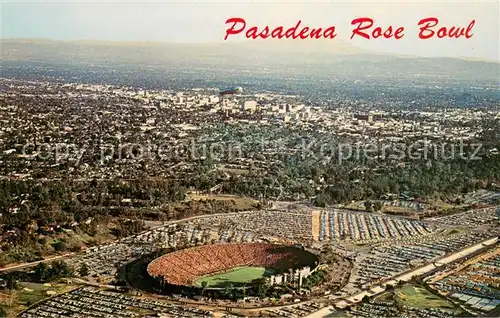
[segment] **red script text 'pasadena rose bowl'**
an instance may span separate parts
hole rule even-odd
[[[266,26],[261,29],[257,26],[252,26],[246,30],[247,22],[242,18],[230,18],[225,22],[231,26],[226,30],[225,41],[231,35],[236,35],[244,32],[246,39],[265,39],[269,38],[280,39],[284,38],[289,39],[318,39],[322,38],[329,39],[334,39],[337,35],[335,26],[331,26],[324,28],[313,28],[306,26],[301,26],[302,22],[300,19],[296,25],[287,29],[283,26],[278,26],[273,28]],[[472,37],[472,30],[475,24],[475,20],[471,20],[467,27],[452,26],[450,27],[439,25],[439,19],[434,17],[421,19],[418,24],[419,30],[418,36],[420,39],[443,38],[463,38],[468,39]],[[364,17],[353,19],[350,24],[354,26],[351,35],[351,39],[357,36],[367,39],[374,39],[381,38],[388,39],[392,38],[396,39],[400,39],[404,37],[405,26],[401,26],[395,27],[391,25],[383,27],[375,25],[375,21],[371,18]]]

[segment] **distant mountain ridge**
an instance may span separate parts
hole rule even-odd
[[[341,40],[324,41],[314,40],[295,41],[291,40],[259,40],[239,42],[207,43],[119,42],[95,41],[61,41],[42,39],[3,39],[2,44],[2,60],[27,61],[60,64],[75,64],[86,63],[97,64],[142,65],[167,67],[173,65],[187,67],[205,67],[220,68],[244,65],[249,69],[267,67],[274,69],[290,68],[298,71],[303,70],[312,74],[316,72],[358,76],[362,74],[374,76],[444,76],[465,79],[498,80],[500,76],[500,63],[454,58],[424,58],[385,54],[363,50]]]

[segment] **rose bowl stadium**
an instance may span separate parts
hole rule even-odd
[[[211,289],[217,289],[229,286],[240,287],[265,278],[270,284],[277,284],[289,282],[300,281],[314,271],[318,263],[318,259],[316,255],[298,246],[278,245],[266,243],[225,243],[199,246],[175,251],[154,259],[147,267],[147,271],[150,276],[171,285],[179,286],[200,287]]]

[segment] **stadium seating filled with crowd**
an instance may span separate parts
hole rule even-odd
[[[280,271],[286,271],[292,268],[295,269],[313,265],[317,259],[315,255],[298,247],[292,246],[286,246],[264,243],[236,243],[232,244],[217,244],[201,246],[180,250],[164,255],[156,259],[148,265],[148,274],[155,278],[161,276],[168,283],[174,285],[192,285],[194,280],[198,277],[214,273],[218,273],[238,267],[247,266],[263,267]]]

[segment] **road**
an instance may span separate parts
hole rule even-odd
[[[462,258],[472,254],[485,247],[485,245],[490,246],[498,242],[498,236],[479,243],[454,253],[448,255],[432,263],[415,269],[395,277],[388,281],[384,282],[384,284],[396,285],[398,282],[402,281],[406,282],[411,280],[414,277],[421,276],[430,272],[440,266],[450,264]],[[339,300],[334,305],[339,308],[344,308],[353,304],[361,302],[364,296],[369,296],[371,297],[382,293],[386,290],[384,286],[379,285],[355,294],[343,299]],[[318,318],[323,317],[332,312],[333,307],[329,306],[311,314],[305,318]]]
[[[64,259],[75,255],[75,253],[68,253],[66,254],[52,257],[42,260],[29,263],[25,263],[16,265],[8,266],[9,267],[0,268],[0,272],[5,272],[13,270],[18,270],[33,267],[40,263],[44,263],[53,261],[55,260]]]

